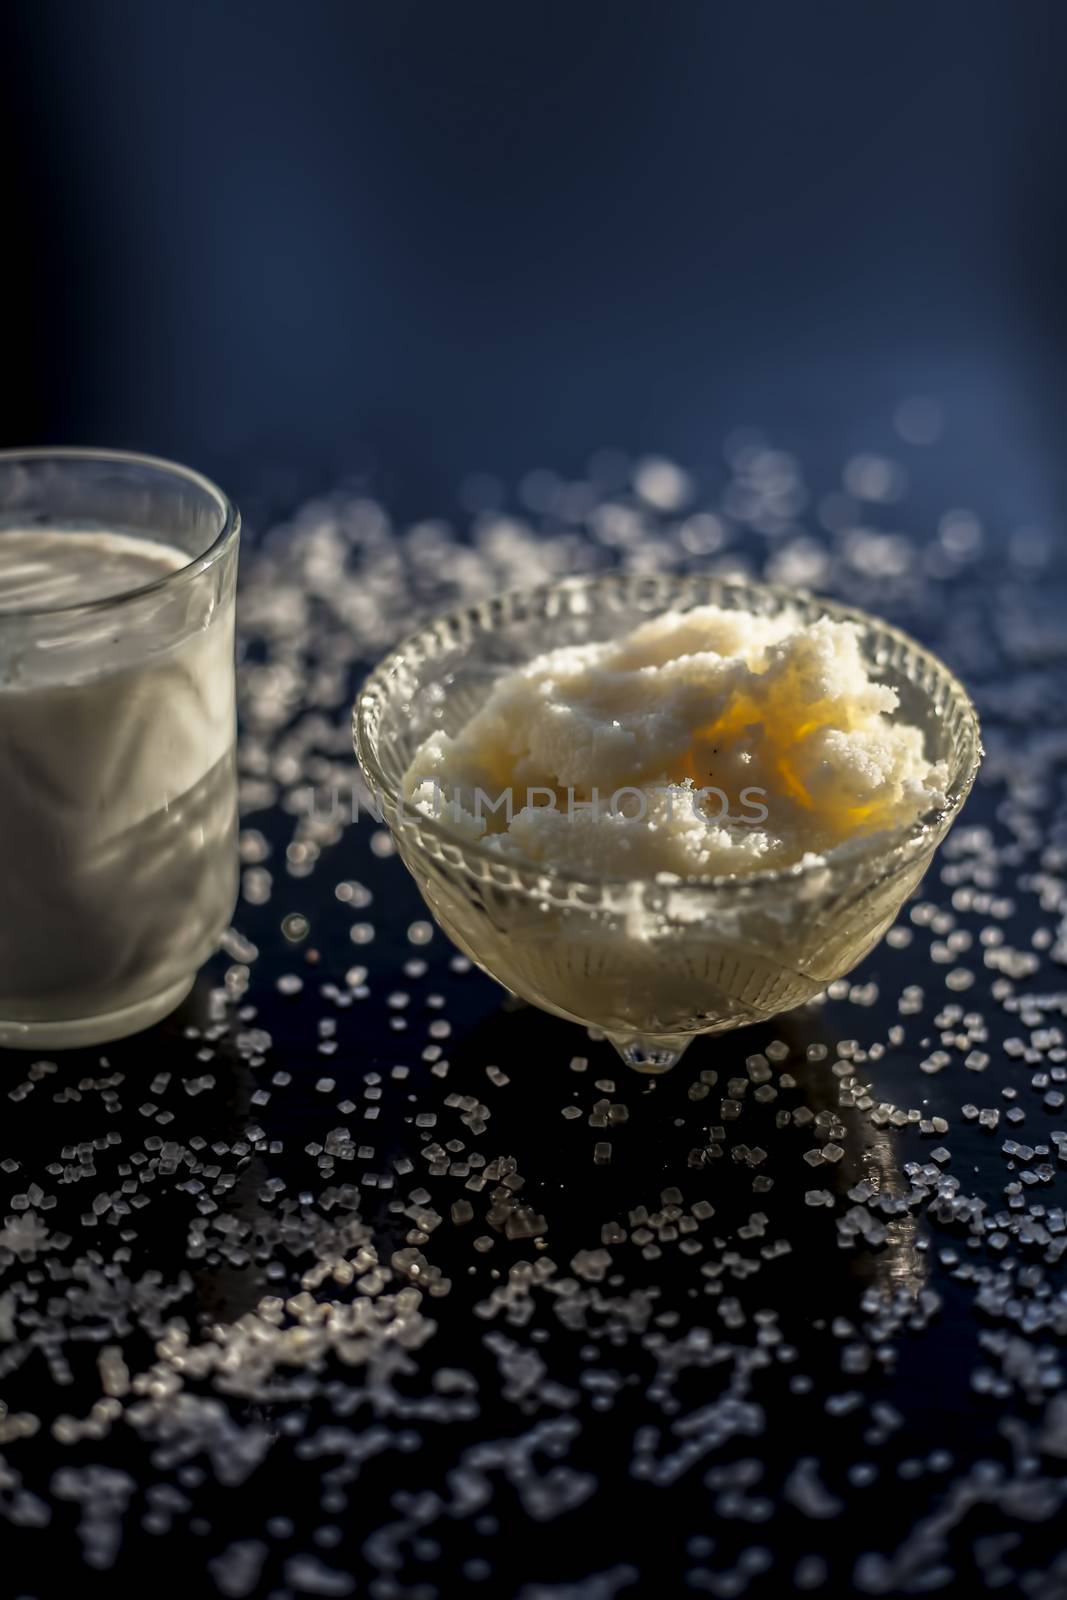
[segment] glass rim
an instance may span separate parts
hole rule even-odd
[[[6,608],[0,604],[0,622],[71,615],[100,613],[162,590],[183,586],[217,563],[240,535],[241,521],[239,509],[214,482],[203,474],[171,459],[140,452],[89,447],[0,448],[0,469],[23,462],[94,462],[118,466],[147,468],[163,477],[184,481],[204,492],[217,508],[221,517],[221,528],[204,550],[176,569],[148,582],[91,600],[68,602],[61,605]]]
[[[715,604],[710,593],[768,596],[785,605],[809,606],[836,620],[851,621],[904,647],[946,686],[966,725],[964,747],[952,773],[945,803],[895,827],[840,841],[821,853],[791,863],[745,871],[698,875],[627,875],[578,870],[515,853],[502,854],[484,840],[468,840],[435,817],[407,809],[407,818],[437,843],[448,846],[466,866],[495,867],[577,890],[682,893],[773,888],[837,867],[857,866],[902,852],[917,853],[932,839],[935,848],[957,817],[973,787],[984,752],[977,709],[960,680],[942,660],[900,628],[846,603],[780,585],[696,573],[630,574],[616,571],[558,579],[553,582],[508,590],[465,607],[435,614],[397,643],[374,667],[359,690],[352,712],[352,730],[357,759],[377,801],[402,806],[402,791],[385,773],[368,719],[372,706],[387,703],[389,682],[414,651],[422,655],[422,641],[463,620],[477,620],[489,610],[521,600],[528,603],[562,592],[576,593],[657,582],[680,597],[701,583],[709,592],[706,604]]]

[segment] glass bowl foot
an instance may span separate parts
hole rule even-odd
[[[647,1075],[658,1075],[669,1071],[681,1058],[691,1041],[691,1035],[624,1036],[609,1035],[610,1040],[625,1063],[635,1070]]]

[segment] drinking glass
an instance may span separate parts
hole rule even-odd
[[[39,1048],[92,1045],[133,1032],[163,1017],[181,1001],[227,924],[237,897],[234,606],[240,519],[227,497],[204,477],[182,466],[135,454],[90,450],[0,452],[0,1045]],[[169,546],[172,568],[97,600],[65,592],[59,604],[28,609],[5,603],[4,537],[29,530],[64,535],[122,535]]]

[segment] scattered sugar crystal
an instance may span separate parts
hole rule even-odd
[[[13,1122],[8,1139],[26,1161],[0,1229],[0,1352],[31,1357],[68,1396],[73,1327],[97,1329],[98,1402],[54,1407],[41,1432],[71,1462],[67,1441],[93,1450],[60,1476],[0,1486],[15,1528],[68,1498],[101,1570],[132,1531],[204,1540],[210,1583],[223,1594],[355,1592],[345,1561],[324,1559],[348,1525],[358,1475],[419,1452],[425,1428],[463,1427],[446,1488],[411,1478],[362,1547],[371,1593],[415,1589],[449,1570],[456,1527],[493,1537],[498,1483],[520,1519],[549,1520],[598,1487],[584,1468],[598,1410],[629,1390],[645,1417],[618,1461],[598,1460],[601,1496],[629,1482],[639,1513],[644,1482],[710,1493],[715,1530],[686,1541],[694,1588],[740,1595],[765,1571],[772,1588],[817,1589],[849,1575],[832,1506],[883,1477],[917,1497],[906,1513],[882,1496],[876,1558],[861,1558],[851,1586],[865,1592],[951,1585],[977,1571],[1004,1588],[1044,1570],[1036,1542],[1057,1504],[1046,1464],[1064,1455],[1051,1270],[1067,1251],[1067,1133],[1049,1126],[1064,1105],[1063,884],[1067,868],[1053,747],[1058,593],[1048,592],[1050,654],[1043,658],[1041,593],[1010,594],[1050,553],[1041,529],[1001,542],[994,625],[965,573],[998,545],[973,512],[934,511],[932,539],[861,527],[904,486],[899,462],[859,452],[845,468],[849,492],[817,501],[806,545],[794,531],[806,491],[799,463],[748,432],[729,441],[727,483],[713,509],[673,510],[696,486],[679,467],[607,457],[579,483],[548,473],[526,486],[543,512],[511,511],[495,489],[469,539],[438,523],[399,531],[364,490],[316,502],[246,560],[246,617],[258,649],[245,663],[242,784],[272,820],[241,834],[243,904],[203,1014],[166,1044],[188,1052],[174,1082],[151,1061],[120,1094],[106,1060],[83,1069],[32,1061],[8,1082],[10,1117],[25,1117],[46,1078],[64,1132],[38,1146]],[[316,816],[299,796],[327,792],[348,752],[349,681],[425,612],[613,560],[654,577],[688,556],[741,562],[908,619],[934,644],[944,616],[952,656],[990,707],[986,780],[931,868],[919,900],[888,934],[877,985],[861,969],[780,1027],[789,1040],[717,1042],[727,1083],[720,1123],[706,1125],[715,1071],[657,1085],[631,1078],[590,1113],[599,1129],[630,1121],[607,1184],[622,1222],[589,1215],[570,1190],[590,1150],[577,1130],[542,1148],[500,1027],[492,1120],[472,1087],[466,1013],[447,1098],[443,1051],[417,1034],[451,996],[420,996],[428,964],[393,951],[387,912],[404,881],[387,833]],[[969,1303],[980,1315],[977,1344],[959,1357],[997,1442],[970,1462],[911,1440],[912,1416],[889,1415],[873,1382],[906,1339],[919,1357],[948,1274],[956,1323]],[[254,1077],[274,1043],[251,1024],[273,987],[300,1000],[285,1015],[361,1063],[385,1012],[416,1029],[404,1066],[366,1075],[366,1100],[339,1103],[356,1137],[288,1071]],[[374,980],[363,965],[340,977],[290,900],[336,849],[366,864],[382,913]],[[795,1247],[788,1196],[799,1141],[838,1184],[845,1150],[870,1181],[804,1195],[863,1270],[821,1277],[817,1300],[774,1289],[779,1258]],[[775,1514],[760,1444],[771,1389],[753,1355],[784,1371],[775,1423],[790,1428],[792,1396],[812,1395],[879,1467],[791,1432],[786,1498],[802,1515],[801,1546],[787,1520],[774,1541],[719,1536]],[[311,1517],[263,1516],[263,1540],[301,1542],[268,1558],[257,1536],[225,1544],[211,1514],[212,1486],[249,1476],[268,1452],[313,1485]],[[498,1336],[503,1427],[478,1417],[481,1376],[438,1386],[442,1348],[481,1350],[482,1333]],[[192,1273],[261,1274],[272,1294],[186,1322]],[[323,973],[314,997],[295,973],[262,977],[251,908],[274,901],[288,956]],[[295,1180],[275,1157],[286,1141],[228,1121],[234,1049],[252,1107],[269,1105],[279,1133],[292,1115]],[[941,409],[907,401],[893,419],[909,446],[941,428]],[[137,1482],[111,1467],[110,1431],[164,1464]],[[179,1268],[152,1254],[174,1200],[190,1226]],[[602,1600],[648,1578],[622,1564],[578,1586]],[[862,1039],[803,1045],[805,1028],[831,1040],[845,1005],[864,1009]],[[471,1278],[474,1322],[448,1288],[448,1240]],[[557,1366],[552,1329],[573,1334],[587,1388]],[[984,1108],[952,1090],[959,1065],[996,1085]],[[988,1534],[961,1578],[975,1507],[1011,1531]],[[710,1200],[683,1200],[673,1180],[722,1188],[720,1238]],[[372,904],[371,890],[347,877],[334,893],[352,914]],[[16,1445],[36,1417],[0,1412],[0,1443]],[[608,1072],[608,1047],[596,1041],[572,1069]],[[486,1222],[471,1251],[439,1221],[473,1222]],[[828,1395],[819,1349],[856,1389]],[[367,1035],[318,1027],[351,1006]],[[923,1542],[934,1497],[945,1522],[933,1555]],[[366,1378],[372,1423],[345,1421]],[[469,1556],[463,1581],[492,1585],[494,1569]],[[560,1268],[549,1260],[547,1227],[569,1240]],[[441,957],[450,984],[472,969],[465,956]],[[104,1113],[127,1137],[113,1153],[98,1124]],[[381,1153],[358,1141],[381,1108]],[[981,1141],[1010,1120],[1000,1160]],[[287,866],[276,883],[263,865],[275,852]],[[408,945],[441,938],[416,921]],[[803,1051],[803,1073],[770,1071]]]

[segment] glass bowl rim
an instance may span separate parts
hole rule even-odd
[[[551,883],[596,893],[606,889],[675,892],[743,890],[793,883],[815,872],[863,863],[921,847],[934,835],[944,836],[970,794],[984,753],[977,709],[962,683],[944,662],[905,631],[854,606],[798,588],[700,573],[630,574],[613,571],[564,578],[538,585],[513,588],[432,616],[401,639],[371,670],[358,692],[352,711],[352,731],[357,760],[376,800],[403,809],[402,795],[382,767],[368,720],[372,705],[388,700],[390,683],[413,651],[423,654],[421,641],[463,621],[478,623],[487,607],[546,601],[554,593],[576,593],[657,584],[677,600],[698,589],[710,591],[700,604],[715,605],[712,593],[772,598],[780,606],[796,604],[838,621],[849,621],[890,640],[913,655],[945,685],[963,720],[965,736],[955,782],[949,786],[945,806],[933,808],[904,824],[839,843],[809,859],[742,872],[695,875],[627,875],[576,871],[516,853],[502,854],[484,842],[468,840],[435,818],[413,811],[406,815],[467,864],[509,868]],[[482,627],[485,635],[497,631],[496,625]]]
[[[0,449],[0,467],[15,466],[20,462],[93,462],[121,467],[147,468],[163,477],[185,481],[206,494],[221,514],[221,526],[206,548],[179,567],[147,583],[90,600],[70,602],[59,606],[0,609],[0,621],[16,621],[19,627],[34,619],[96,614],[105,612],[159,591],[183,586],[216,564],[240,535],[241,517],[238,508],[213,481],[196,470],[170,459],[140,452],[90,447],[34,447]]]

